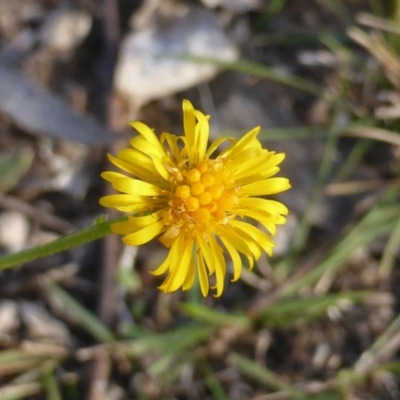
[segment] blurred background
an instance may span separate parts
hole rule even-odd
[[[196,108],[211,116],[211,140],[225,134],[237,138],[259,124],[262,128],[259,138],[267,149],[287,153],[280,175],[290,178],[293,188],[277,198],[291,209],[287,224],[278,228],[274,257],[262,257],[252,272],[244,270],[241,281],[231,284],[229,272],[223,296],[203,299],[197,289],[165,295],[156,288],[162,282],[148,273],[162,262],[167,251],[157,240],[139,248],[124,248],[116,235],[2,272],[0,279],[0,399],[99,400],[171,400],[400,399],[400,201],[400,0],[391,0],[15,0],[0,0],[0,256],[48,242],[93,224],[94,219],[109,212],[99,206],[98,199],[111,191],[98,175],[108,167],[106,152],[116,153],[135,134],[127,125],[138,118],[159,132],[182,133],[182,98],[190,99]]]

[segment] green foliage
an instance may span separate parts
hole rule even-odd
[[[11,154],[8,152],[0,152],[0,195],[4,194],[14,187],[25,174],[29,169],[32,163],[34,155],[32,151],[28,148],[22,148],[19,152],[15,154]]]

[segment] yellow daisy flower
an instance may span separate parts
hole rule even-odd
[[[178,136],[163,132],[159,139],[149,127],[140,122],[134,122],[130,125],[140,133],[130,141],[131,148],[124,149],[115,157],[109,154],[110,161],[125,173],[107,171],[101,174],[120,193],[100,198],[100,205],[131,213],[126,221],[113,224],[111,229],[114,233],[125,235],[122,239],[125,244],[135,246],[143,244],[160,235],[160,242],[170,249],[165,261],[152,273],[156,275],[168,274],[160,289],[165,292],[191,289],[197,276],[203,296],[207,296],[209,289],[209,276],[215,275],[216,298],[223,292],[226,269],[225,253],[229,253],[233,266],[233,282],[241,276],[242,257],[246,257],[251,268],[264,251],[271,256],[274,243],[268,234],[247,221],[248,217],[259,222],[273,236],[276,231],[276,225],[285,223],[284,215],[288,213],[287,208],[279,202],[259,197],[278,193],[291,188],[288,179],[273,176],[280,170],[278,166],[286,156],[264,149],[257,138],[260,128],[256,127],[238,140],[231,138],[218,138],[208,148],[209,130],[209,117],[194,108],[188,100],[183,100],[184,136]],[[223,142],[226,146],[216,156],[212,157]]]

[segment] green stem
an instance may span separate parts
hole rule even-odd
[[[48,243],[21,251],[17,253],[10,254],[0,258],[0,271],[5,269],[54,254],[67,250],[104,237],[111,233],[111,229],[110,228],[113,223],[123,221],[127,217],[121,217],[111,220],[101,220],[100,222],[96,222],[94,225]]]

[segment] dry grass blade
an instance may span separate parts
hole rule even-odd
[[[393,49],[391,48],[382,35],[376,33],[368,34],[355,27],[348,28],[348,35],[356,42],[370,52],[382,66],[383,67],[387,77],[394,86],[399,90],[400,88],[400,59]]]
[[[18,385],[6,385],[0,388],[0,398],[3,400],[14,400],[21,399],[39,394],[41,390],[41,384],[34,382],[26,383]]]
[[[386,362],[397,353],[400,348],[400,316],[398,316],[382,335],[375,341],[371,347],[361,354],[354,367],[354,371],[358,374],[364,375],[371,372],[385,362]]]
[[[330,196],[340,196],[351,195],[360,193],[365,192],[374,191],[388,187],[400,187],[400,179],[396,179],[392,180],[384,181],[380,179],[376,179],[372,180],[365,180],[345,182],[339,182],[330,184],[325,188],[325,193]]]
[[[298,385],[302,393],[306,396],[312,396],[322,394],[323,397],[319,397],[320,400],[330,400],[337,399],[337,396],[331,397],[325,392],[331,391],[337,388],[338,386],[336,379],[332,379],[324,382],[313,381],[311,382],[305,382]],[[290,400],[293,398],[285,391],[279,391],[269,394],[264,394],[253,398],[250,400]],[[305,397],[308,399],[309,397]]]
[[[398,133],[390,131],[385,129],[372,127],[355,127],[351,128],[347,128],[342,134],[343,136],[352,137],[357,137],[367,139],[371,139],[380,141],[395,145],[400,147],[400,136]]]
[[[369,13],[362,12],[357,15],[356,20],[360,24],[371,28],[378,29],[389,32],[393,33],[400,34],[400,27],[395,23],[385,18],[380,17]]]
[[[399,220],[392,233],[384,250],[383,255],[381,260],[379,273],[382,278],[388,278],[395,264],[395,262],[398,252],[399,247],[400,249],[400,220]]]

